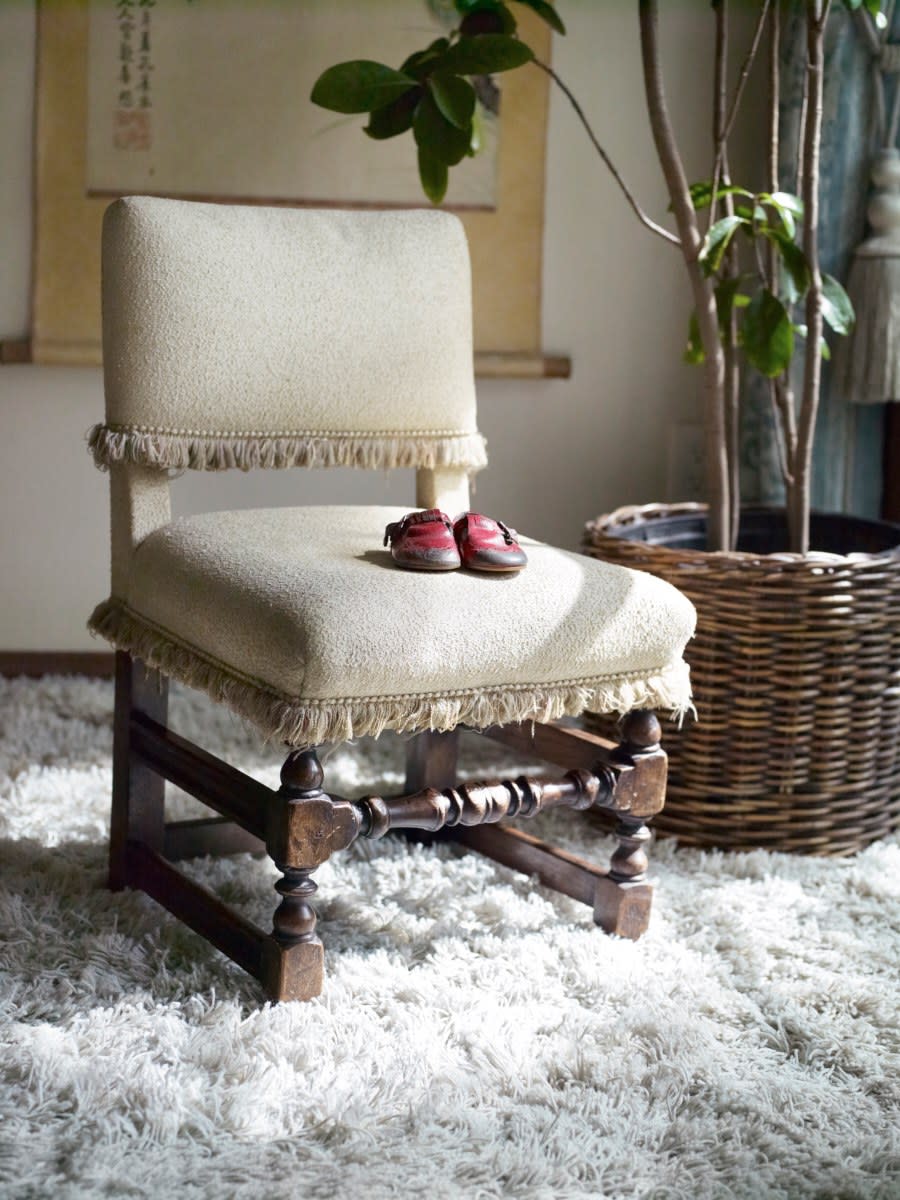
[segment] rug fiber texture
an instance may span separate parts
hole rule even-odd
[[[339,854],[317,872],[319,928],[327,949],[325,994],[311,1003],[264,1004],[255,982],[143,895],[105,890],[106,831],[111,769],[112,685],[78,678],[0,682],[0,1197],[288,1198],[524,1197],[533,1200],[801,1197],[890,1200],[900,1196],[900,840],[886,840],[847,860],[814,860],[773,854],[698,852],[659,841],[651,855],[657,888],[651,929],[637,944],[606,936],[593,926],[588,909],[502,867],[448,846],[426,849],[390,838]],[[274,786],[281,757],[204,698],[182,690],[172,697],[172,727]],[[272,864],[245,855],[192,863],[191,873],[267,928],[276,900]],[[402,742],[386,738],[335,751],[326,762],[326,781],[348,796],[402,786]],[[532,823],[532,831],[604,863],[611,845],[588,817],[564,812]],[[466,752],[470,775],[517,767],[475,739]],[[172,794],[172,810],[189,812],[187,798]]]

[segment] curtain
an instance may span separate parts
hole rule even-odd
[[[864,238],[875,97],[875,67],[871,53],[852,15],[840,4],[833,4],[825,36],[825,86],[821,152],[819,245],[822,270],[845,282],[853,251]],[[821,397],[813,455],[812,503],[816,509],[879,516],[883,482],[882,475],[884,405],[854,406],[833,384],[828,362],[823,365]],[[777,504],[784,502],[768,385],[754,373],[747,373],[741,436],[742,491],[746,501]],[[781,187],[795,191],[805,56],[805,22],[801,6],[793,6],[787,15],[782,44],[780,116],[782,133]],[[799,395],[802,376],[802,353],[795,356],[795,389]],[[890,40],[900,39],[900,5],[893,17]]]

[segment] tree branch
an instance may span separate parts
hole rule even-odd
[[[608,154],[601,144],[576,97],[552,67],[535,58],[531,61],[552,79],[569,101],[584,128],[596,151],[615,180],[630,206],[641,223],[652,232],[666,241],[677,246],[681,245],[679,238],[652,220],[643,210]]]
[[[711,195],[707,225],[707,234],[715,221],[718,213],[718,200],[717,196],[722,172],[724,168],[725,145],[724,134],[726,116],[728,21],[727,0],[714,0],[715,22],[714,80],[713,89],[713,167]]]
[[[769,379],[769,391],[775,419],[775,442],[778,455],[779,467],[786,490],[794,483],[791,464],[791,449],[786,443],[784,428],[783,400],[784,392],[778,388],[783,381],[784,376],[777,379]]]
[[[770,194],[779,190],[780,102],[780,62],[781,40],[780,14],[776,3],[770,10],[770,31],[768,65],[769,140],[768,145],[768,182]]]
[[[770,34],[768,50],[768,103],[769,109],[768,188],[771,194],[779,190],[780,90],[781,18],[777,2],[771,7],[769,17]],[[796,417],[793,392],[787,374],[770,380],[770,394],[774,410],[777,445],[782,476],[786,489],[790,489],[794,482],[794,463],[796,451]],[[778,260],[774,245],[768,244],[769,290],[777,292]]]
[[[780,77],[779,55],[780,51],[780,32],[778,6],[770,8],[769,19],[768,68],[767,72],[768,88],[767,100],[768,108],[767,186],[770,194],[779,190],[779,165],[780,119],[779,109]],[[774,244],[770,240],[766,248],[766,268],[760,263],[760,272],[770,291],[778,293],[778,258]]]
[[[726,327],[720,336],[723,345],[724,363],[724,410],[728,488],[730,519],[729,542],[733,547],[738,540],[740,512],[739,447],[740,405],[740,366],[738,354],[737,314],[732,304]],[[714,164],[707,233],[717,217],[719,204],[717,194],[720,183],[727,187],[731,182],[725,131],[727,96],[727,64],[729,35],[728,0],[714,0],[716,32],[715,37],[713,105],[713,144]],[[737,240],[732,238],[725,255],[721,277],[725,281],[735,280],[739,276],[740,266]],[[734,197],[728,193],[722,200],[726,216],[734,216]]]
[[[657,0],[639,0],[641,47],[647,107],[654,142],[669,192],[694,299],[701,340],[705,353],[704,374],[706,413],[705,428],[709,500],[709,542],[712,549],[729,549],[731,525],[724,388],[725,367],[712,282],[704,276],[698,259],[703,242],[684,169],[668,113],[659,54]]]
[[[812,444],[820,396],[822,317],[822,283],[818,258],[818,192],[819,162],[823,105],[823,77],[824,69],[823,34],[829,6],[829,0],[819,10],[819,0],[806,0],[807,16],[807,59],[808,99],[803,141],[804,250],[810,269],[811,281],[806,300],[807,334],[803,394],[798,424],[793,486],[789,495],[789,523],[792,541],[791,549],[803,555],[809,552],[810,483]]]
[[[786,375],[782,375],[773,380],[773,396],[781,422],[780,428],[784,447],[784,460],[786,464],[784,479],[786,487],[792,486],[794,482],[795,463],[797,442],[796,419],[793,390]]]
[[[743,63],[727,115],[717,113],[716,124],[716,139],[713,178],[713,196],[715,196],[721,178],[726,147],[736,119],[749,75],[757,55],[771,1],[764,0],[758,17],[750,47]],[[715,4],[717,23],[715,103],[718,111],[720,105],[724,109],[725,98],[724,94],[725,50],[727,39],[727,19],[725,13],[724,0],[716,0]],[[713,220],[710,212],[710,225]]]
[[[823,6],[820,14],[815,21],[815,33],[819,35],[824,33],[825,26],[827,22],[831,5],[831,0],[824,0]]]

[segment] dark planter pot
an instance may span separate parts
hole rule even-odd
[[[706,509],[698,504],[620,509],[587,525],[583,549],[592,556],[652,572],[681,589],[698,607],[698,632],[687,653],[692,672],[697,719],[666,730],[665,746],[671,758],[667,807],[653,824],[685,843],[734,849],[758,847],[815,854],[840,854],[855,851],[900,826],[900,526],[837,514],[814,514],[810,528],[814,552],[805,558],[783,552],[787,539],[784,511],[752,508],[743,513],[737,552],[706,553]]]

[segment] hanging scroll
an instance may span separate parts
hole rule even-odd
[[[370,57],[398,63],[431,36],[446,32],[453,8],[442,0],[379,0],[376,20],[371,0],[39,0],[35,268],[30,356],[36,362],[96,363],[100,361],[99,238],[103,209],[121,194],[151,194],[236,203],[394,207],[423,206],[411,138],[375,145],[360,132],[361,118],[336,118],[308,102],[312,83],[322,69],[343,58]],[[566,360],[546,360],[540,350],[541,255],[547,86],[544,74],[530,67],[502,76],[485,125],[485,152],[455,171],[447,203],[466,224],[472,254],[476,347],[481,374],[563,374]],[[548,28],[531,13],[522,11],[522,34],[544,58],[549,52]]]

